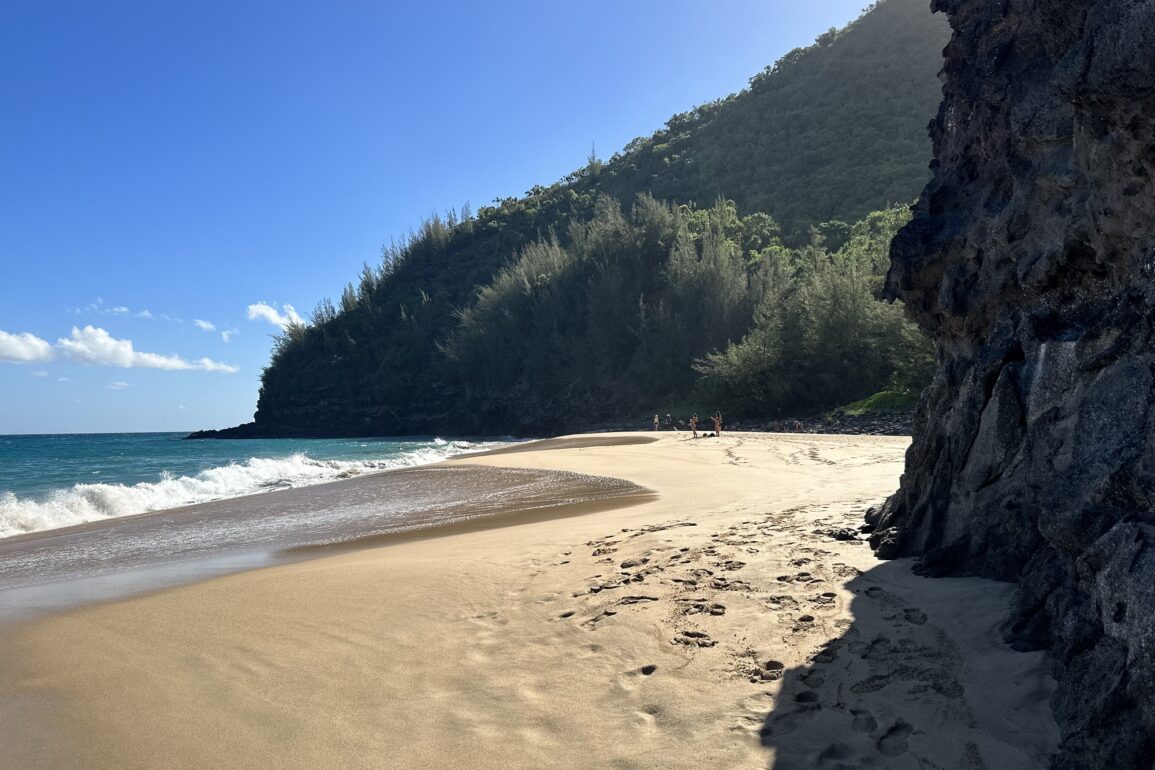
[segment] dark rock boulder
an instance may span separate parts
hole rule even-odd
[[[948,13],[955,34],[945,52],[944,100],[931,130],[935,146],[934,176],[916,207],[914,218],[893,242],[886,294],[901,299],[938,344],[941,369],[917,410],[901,489],[871,517],[872,543],[883,556],[914,555],[932,574],[975,574],[1020,582],[1014,616],[1006,626],[1009,639],[1023,649],[1050,648],[1060,685],[1052,702],[1064,736],[1054,767],[1151,767],[1155,757],[1155,384],[1155,2],[1142,0],[935,0],[934,9]]]

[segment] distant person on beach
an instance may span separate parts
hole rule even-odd
[[[660,426],[660,422],[659,415],[655,414],[653,418],[653,430],[658,431]]]
[[[716,411],[712,418],[714,425],[714,432],[716,437],[721,437],[722,421],[722,416],[720,411]]]
[[[670,430],[674,430],[674,427],[672,415],[668,412],[665,418],[666,429]]]
[[[693,434],[693,438],[698,438],[697,428],[698,422],[698,417],[696,413],[693,413],[690,419],[690,427]]]

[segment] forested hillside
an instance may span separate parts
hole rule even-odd
[[[870,295],[884,273],[885,245],[929,175],[930,146],[925,127],[940,100],[937,73],[948,30],[921,0],[884,0],[842,31],[832,31],[754,76],[745,91],[674,117],[651,137],[635,140],[605,163],[595,160],[560,182],[483,208],[432,218],[347,288],[337,303],[322,300],[308,324],[289,327],[277,342],[264,377],[255,421],[227,435],[360,435],[443,432],[525,433],[564,430],[705,399],[734,413],[772,414],[851,401],[895,381],[917,383],[929,358],[925,344],[902,319],[900,308],[876,303]]]

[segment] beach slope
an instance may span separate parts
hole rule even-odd
[[[455,465],[543,468],[624,479],[655,493],[619,507],[448,530],[438,536],[384,540],[291,563],[26,622],[5,631],[0,672],[0,767],[426,767],[801,768],[828,766],[1042,768],[1058,737],[1046,702],[1052,687],[1041,653],[1013,653],[998,640],[1011,588],[979,579],[929,580],[912,575],[909,561],[879,562],[854,532],[865,510],[895,489],[908,438],[743,434],[694,440],[682,432],[629,438],[579,437],[451,461]]]

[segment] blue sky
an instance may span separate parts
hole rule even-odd
[[[583,165],[593,145],[602,158],[662,126],[671,115],[743,88],[748,78],[789,50],[857,16],[866,0],[651,1],[386,3],[225,0],[5,0],[0,5],[0,409],[0,433],[184,430],[250,421],[276,325],[294,311],[305,317],[322,297],[336,298],[365,262],[377,263],[382,245],[403,236],[429,212],[484,204],[554,181]]]

